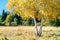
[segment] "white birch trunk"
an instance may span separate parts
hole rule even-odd
[[[43,21],[43,17],[42,16],[40,27],[39,32],[39,36],[41,36],[42,32]]]
[[[35,32],[37,36],[39,35],[37,25],[36,19],[34,17],[34,22],[35,28]]]

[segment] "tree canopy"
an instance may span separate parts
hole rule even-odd
[[[38,18],[39,19],[43,16],[47,18],[52,20],[59,19],[60,19],[60,1],[58,0],[8,0],[7,7],[8,10],[18,14],[20,16],[25,19],[32,17],[30,18]]]

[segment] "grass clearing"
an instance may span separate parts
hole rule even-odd
[[[57,27],[43,27],[43,29],[41,37],[37,37],[35,34],[34,29],[34,27],[28,27],[22,26],[24,27],[0,27],[0,40],[60,40],[60,27],[56,28]]]

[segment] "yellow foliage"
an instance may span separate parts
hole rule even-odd
[[[13,12],[17,13],[18,15],[26,19],[32,17],[32,18],[37,17],[39,19],[43,16],[48,18],[51,19],[56,19],[56,18],[60,19],[58,16],[57,18],[57,14],[60,14],[60,2],[56,0],[9,0],[7,4],[7,9],[9,9],[9,10],[13,8],[14,8]],[[38,12],[37,13],[37,11],[38,11]],[[42,15],[41,16],[41,14],[42,14]]]

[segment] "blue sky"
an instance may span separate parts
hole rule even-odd
[[[8,0],[0,0],[0,16],[2,13],[3,8],[6,12],[7,11],[6,4]]]

